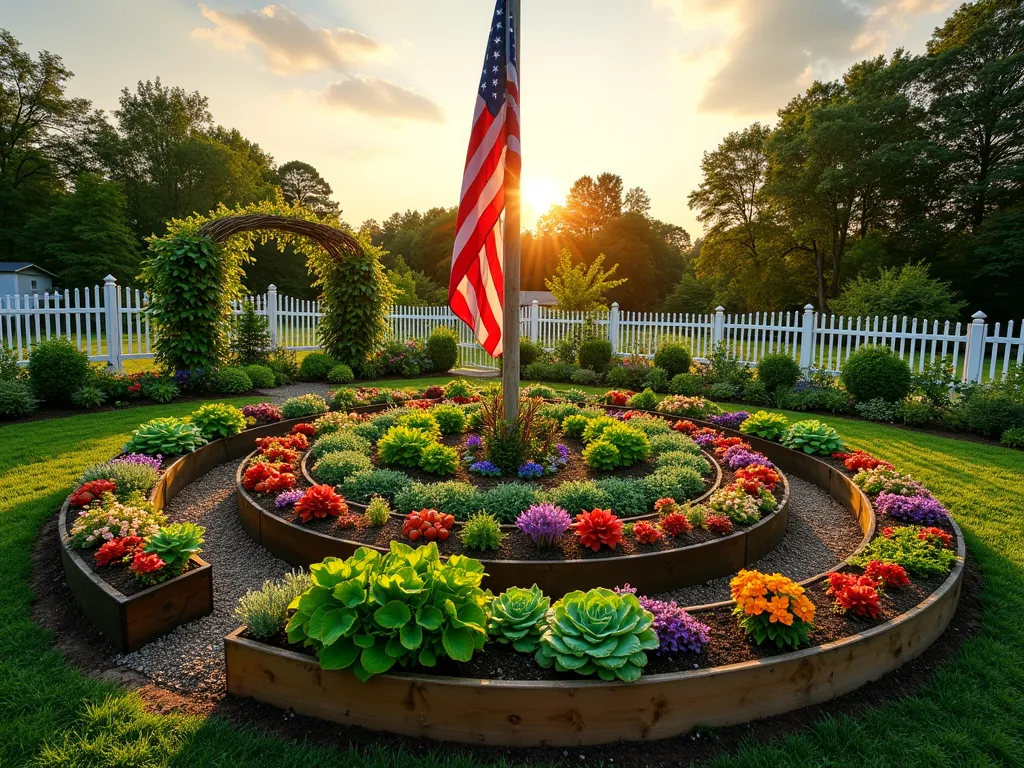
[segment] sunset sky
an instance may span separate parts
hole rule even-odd
[[[69,90],[112,112],[121,88],[152,77],[208,95],[215,120],[257,142],[281,163],[296,159],[315,165],[331,185],[349,223],[385,218],[395,210],[456,205],[492,0],[293,0],[285,6],[231,0],[2,0],[1,22],[32,52],[45,48],[61,55],[76,75]],[[561,199],[575,177],[609,171],[621,174],[627,187],[642,186],[652,195],[654,216],[701,232],[685,199],[698,182],[701,153],[713,149],[724,135],[755,120],[772,121],[776,109],[816,78],[835,78],[853,61],[903,46],[917,53],[954,5],[940,0],[522,0],[524,224],[530,227],[544,207]]]

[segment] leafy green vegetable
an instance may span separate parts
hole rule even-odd
[[[505,644],[511,643],[515,650],[524,653],[535,653],[538,648],[541,635],[545,628],[545,618],[550,605],[550,598],[546,597],[535,583],[530,589],[520,588],[511,588],[494,598],[491,604],[487,627],[490,639]]]

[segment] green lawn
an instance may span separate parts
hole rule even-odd
[[[38,530],[59,506],[83,467],[114,454],[135,424],[159,415],[184,415],[198,406],[193,403],[139,408],[0,427],[0,569],[7,577],[0,588],[0,766],[308,766],[325,765],[426,768],[471,766],[472,762],[455,747],[444,747],[426,759],[388,749],[359,753],[288,743],[212,719],[147,714],[138,695],[83,677],[50,648],[50,637],[30,621],[30,556]],[[719,758],[714,766],[939,766],[1024,765],[1024,539],[1021,535],[1024,510],[1019,493],[1024,470],[1024,453],[835,417],[829,420],[851,444],[889,459],[927,484],[956,515],[985,579],[981,632],[914,697],[881,705],[862,717],[830,720],[774,745],[750,744],[736,754]],[[571,765],[589,765],[579,759],[570,752]]]

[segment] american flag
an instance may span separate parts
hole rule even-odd
[[[518,64],[514,26],[506,0],[498,0],[491,27],[477,99],[460,200],[449,290],[449,303],[454,313],[471,328],[480,344],[495,358],[502,354],[502,330],[504,299],[504,228],[507,181],[518,180],[521,166]]]

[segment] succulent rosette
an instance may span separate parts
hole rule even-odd
[[[620,595],[609,589],[597,588],[587,592],[575,591],[567,594],[549,609],[546,619],[548,627],[542,635],[535,659],[544,669],[553,667],[560,672],[574,671],[582,675],[596,675],[607,681],[633,682],[639,678],[648,661],[646,651],[659,648],[659,638],[652,627],[654,618],[650,612],[643,609],[636,597],[630,594]]]
[[[545,627],[544,623],[547,612],[550,607],[550,598],[544,595],[540,588],[535,583],[530,589],[520,588],[512,588],[496,596],[491,604],[487,627],[490,638],[498,642],[506,644],[511,643],[515,650],[525,653],[534,653],[538,648],[540,637]]]

